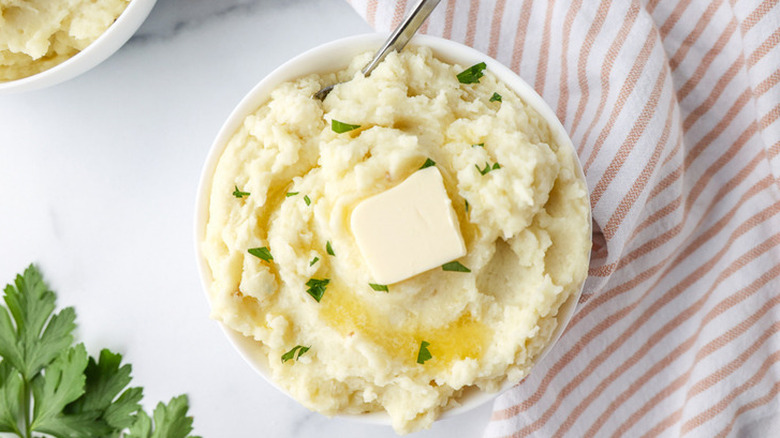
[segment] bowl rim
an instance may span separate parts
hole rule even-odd
[[[270,91],[281,83],[314,73],[331,73],[347,67],[349,62],[355,55],[368,51],[374,51],[385,41],[387,34],[370,33],[356,35],[332,41],[312,48],[294,57],[276,68],[259,82],[243,97],[224,122],[211,145],[202,169],[196,194],[194,230],[195,256],[203,290],[210,304],[211,273],[202,251],[202,243],[206,231],[211,185],[217,164],[230,139],[246,117],[253,112],[270,97]],[[553,111],[531,86],[510,69],[491,57],[475,49],[450,40],[428,35],[416,35],[409,44],[430,47],[436,58],[446,62],[468,66],[484,61],[488,69],[537,111],[547,122],[558,147],[570,147],[576,166],[576,171],[585,188],[589,194],[581,163],[570,138]],[[276,383],[268,369],[259,362],[266,362],[265,356],[260,357],[255,341],[229,328],[220,321],[216,321],[240,356],[269,384],[300,404],[294,397]],[[474,386],[467,387],[456,400],[457,405],[443,409],[436,421],[461,414],[487,403],[517,384],[505,381],[495,393],[480,390]],[[572,317],[585,285],[584,280],[578,289],[558,309],[556,318],[558,323],[548,343],[532,361],[528,374],[549,352],[558,341]],[[385,411],[360,414],[337,414],[336,417],[376,424],[390,424],[390,417]],[[592,214],[589,196],[585,196],[588,203],[588,235],[592,234]],[[339,54],[337,61],[331,56],[326,63],[322,59],[326,54]],[[592,254],[588,251],[588,264]]]
[[[19,93],[36,90],[52,86],[67,81],[88,71],[104,61],[121,48],[135,33],[149,15],[157,0],[130,0],[123,12],[117,18],[98,38],[81,51],[59,64],[31,76],[0,83],[0,95]]]

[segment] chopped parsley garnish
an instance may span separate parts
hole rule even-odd
[[[470,206],[468,200],[464,200],[465,204],[465,211],[468,212],[469,212]]]
[[[471,147],[483,147],[484,149],[484,142],[481,143],[471,145],[473,146]]]
[[[342,133],[351,131],[357,129],[361,127],[361,125],[356,125],[344,123],[336,120],[332,118],[331,123],[332,130],[337,133]]]
[[[496,92],[495,91],[489,100],[490,102],[499,101],[497,102],[502,102],[502,96]]]
[[[326,246],[326,250],[329,255],[334,256],[335,256],[335,254],[330,241],[327,241]]]
[[[457,261],[452,261],[441,266],[444,271],[463,272],[467,272],[465,273],[471,272],[471,270],[459,262]]]
[[[305,284],[310,288],[305,291],[309,294],[319,303],[322,298],[330,279],[318,279],[312,278]]]
[[[389,292],[388,286],[379,284],[369,283],[369,285],[372,289],[376,291],[380,291]]]
[[[250,195],[250,193],[241,191],[238,189],[237,185],[234,185],[235,189],[232,195],[237,198],[242,198]]]
[[[417,359],[417,363],[420,364],[424,364],[424,362],[432,358],[432,356],[427,347],[431,344],[425,341],[422,341],[421,344],[418,354]]]
[[[299,192],[287,192],[286,195],[286,197],[291,197],[299,194]]]
[[[436,165],[436,163],[432,160],[433,159],[427,158],[423,165],[419,168],[419,170]]]
[[[483,175],[484,175],[490,172],[490,171],[500,169],[501,167],[498,163],[494,163],[492,167],[491,167],[489,163],[485,162],[485,167],[486,168],[482,169],[477,165],[475,163],[475,166],[482,176]]]
[[[248,249],[248,253],[265,261],[272,261],[273,259],[269,249],[266,247],[260,247],[258,248],[252,248]]]
[[[484,75],[484,70],[486,69],[486,65],[483,61],[470,67],[457,75],[459,82],[465,84],[479,83],[479,79]]]
[[[314,257],[314,259],[312,259],[309,265],[312,266],[319,261],[319,257]]]
[[[74,343],[74,331],[76,327],[76,313],[72,307],[56,310],[56,294],[48,288],[37,268],[31,265],[4,289],[4,305],[0,304],[0,435],[22,437],[120,437],[148,438],[153,437],[192,438],[192,417],[187,416],[188,402],[186,395],[175,396],[166,404],[158,403],[151,416],[142,408],[143,388],[130,386],[132,379],[132,365],[122,361],[122,355],[103,348],[96,357],[89,356],[83,343]]]
[[[307,206],[311,205],[311,201],[309,197],[307,196],[309,195],[305,195],[304,198],[304,200]]]
[[[296,360],[301,356],[308,351],[310,347],[300,346],[302,345],[297,345],[289,351],[283,354],[281,357],[282,364],[292,359]]]

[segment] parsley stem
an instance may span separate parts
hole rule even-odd
[[[23,375],[23,398],[24,424],[25,428],[24,432],[26,438],[32,438],[32,427],[30,415],[31,413],[31,408],[30,403],[32,396],[32,391],[29,383]]]

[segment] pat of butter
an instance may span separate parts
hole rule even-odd
[[[398,282],[466,255],[466,249],[457,218],[445,189],[441,173],[433,166],[417,171],[397,186],[363,201],[356,206],[351,216],[351,227],[358,246],[370,270],[375,283],[390,284]]]

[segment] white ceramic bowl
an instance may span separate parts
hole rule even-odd
[[[202,171],[196,202],[195,223],[195,235],[196,255],[203,287],[207,294],[213,281],[210,270],[201,250],[201,244],[205,235],[212,178],[219,159],[229,140],[241,125],[245,117],[253,112],[268,99],[272,90],[280,84],[313,73],[329,73],[344,69],[355,56],[364,52],[377,50],[387,37],[379,34],[365,34],[342,39],[319,46],[296,57],[277,68],[255,86],[235,108],[221,128],[211,148]],[[576,158],[572,142],[553,112],[538,94],[525,82],[508,68],[483,53],[455,42],[431,36],[417,35],[409,44],[431,47],[437,59],[466,67],[485,61],[487,69],[516,92],[546,120],[559,147],[569,147]],[[222,329],[243,358],[272,385],[284,392],[271,378],[266,356],[260,352],[257,342],[222,325]],[[491,400],[513,385],[506,383],[499,392],[490,393],[469,387],[458,399],[460,406],[444,411],[442,418],[463,413]],[[581,289],[563,304],[557,315],[558,325],[548,345],[536,358],[536,363],[552,348],[570,320],[583,289]],[[343,415],[343,417],[375,423],[390,424],[390,418],[385,412],[358,415]],[[577,166],[578,173],[584,182],[581,166]]]
[[[0,82],[0,94],[7,94],[40,89],[60,83],[75,77],[94,67],[106,59],[120,48],[138,29],[149,14],[157,0],[131,0],[124,11],[111,26],[90,45],[69,59],[49,69],[28,77],[6,82]]]

